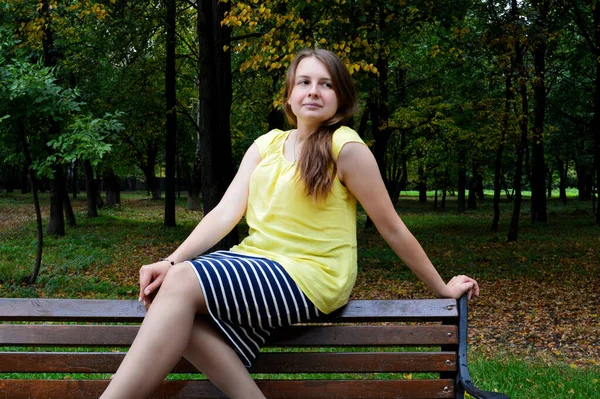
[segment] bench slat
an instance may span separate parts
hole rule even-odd
[[[456,370],[456,352],[427,352],[343,353],[297,353],[264,353],[259,356],[256,363],[249,371],[256,373],[358,373],[381,372],[447,372]],[[0,353],[0,373],[115,373],[124,357],[125,353],[104,353],[100,352],[86,353],[20,352]],[[197,369],[183,358],[174,369],[172,373],[198,373]]]
[[[140,322],[146,313],[142,304],[133,300],[86,300],[24,298],[0,298],[0,320],[39,321],[71,321]],[[457,301],[453,299],[434,300],[430,299],[421,299],[417,300],[352,300],[347,305],[330,316],[338,321],[359,322],[374,320],[380,321],[422,321],[458,318]]]
[[[435,325],[401,326],[323,326],[321,327],[295,326],[282,330],[265,346],[408,346],[426,346],[457,345],[457,327],[452,325]],[[130,346],[138,330],[138,326],[56,325],[0,324],[0,342],[6,346],[100,346],[119,347]]]
[[[290,380],[260,380],[256,382],[266,396],[273,399],[332,399],[336,398],[345,399],[386,399],[397,398],[416,399],[453,398],[455,394],[452,380],[448,379],[436,380],[304,380],[300,381]],[[104,380],[90,381],[46,380],[41,381],[29,380],[0,380],[0,391],[11,399],[85,399],[98,398],[108,383]],[[150,399],[166,399],[227,398],[212,383],[205,381],[168,381],[163,383],[157,392]]]

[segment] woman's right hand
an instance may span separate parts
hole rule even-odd
[[[143,303],[147,310],[161,285],[167,273],[171,267],[171,264],[167,261],[162,261],[151,264],[142,266],[140,269],[140,275],[139,279],[140,289],[139,301]]]

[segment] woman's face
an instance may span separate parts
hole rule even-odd
[[[335,115],[338,108],[338,101],[336,93],[332,85],[332,79],[325,65],[315,57],[306,57],[300,61],[297,67],[293,83],[293,87],[287,101],[298,121],[298,126],[305,124],[317,126]]]

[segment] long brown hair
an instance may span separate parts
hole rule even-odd
[[[304,49],[297,54],[287,71],[286,82],[284,94],[284,110],[290,123],[297,126],[297,119],[288,103],[289,98],[293,89],[297,67],[304,58],[315,57],[324,64],[331,76],[332,84],[338,100],[338,108],[334,116],[323,122],[316,132],[310,135],[304,145],[298,161],[300,179],[304,182],[307,196],[312,196],[314,200],[321,198],[325,199],[331,190],[337,171],[335,160],[332,151],[332,135],[341,126],[350,122],[358,107],[356,89],[353,81],[348,70],[341,60],[332,52],[322,49]]]

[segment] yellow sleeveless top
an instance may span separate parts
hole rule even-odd
[[[250,179],[249,195],[246,218],[250,233],[240,244],[233,247],[231,251],[265,257],[280,263],[303,292],[317,307],[320,311],[327,314],[346,304],[355,282],[357,267],[356,218],[356,199],[341,183],[336,175],[331,191],[326,200],[320,199],[315,202],[305,194],[305,184],[295,176],[297,164],[286,160],[283,154],[284,143],[291,131],[274,130],[255,140],[263,160],[257,166]],[[335,131],[332,140],[333,157],[336,161],[343,145],[349,142],[364,142],[355,131],[347,127],[342,127]]]

